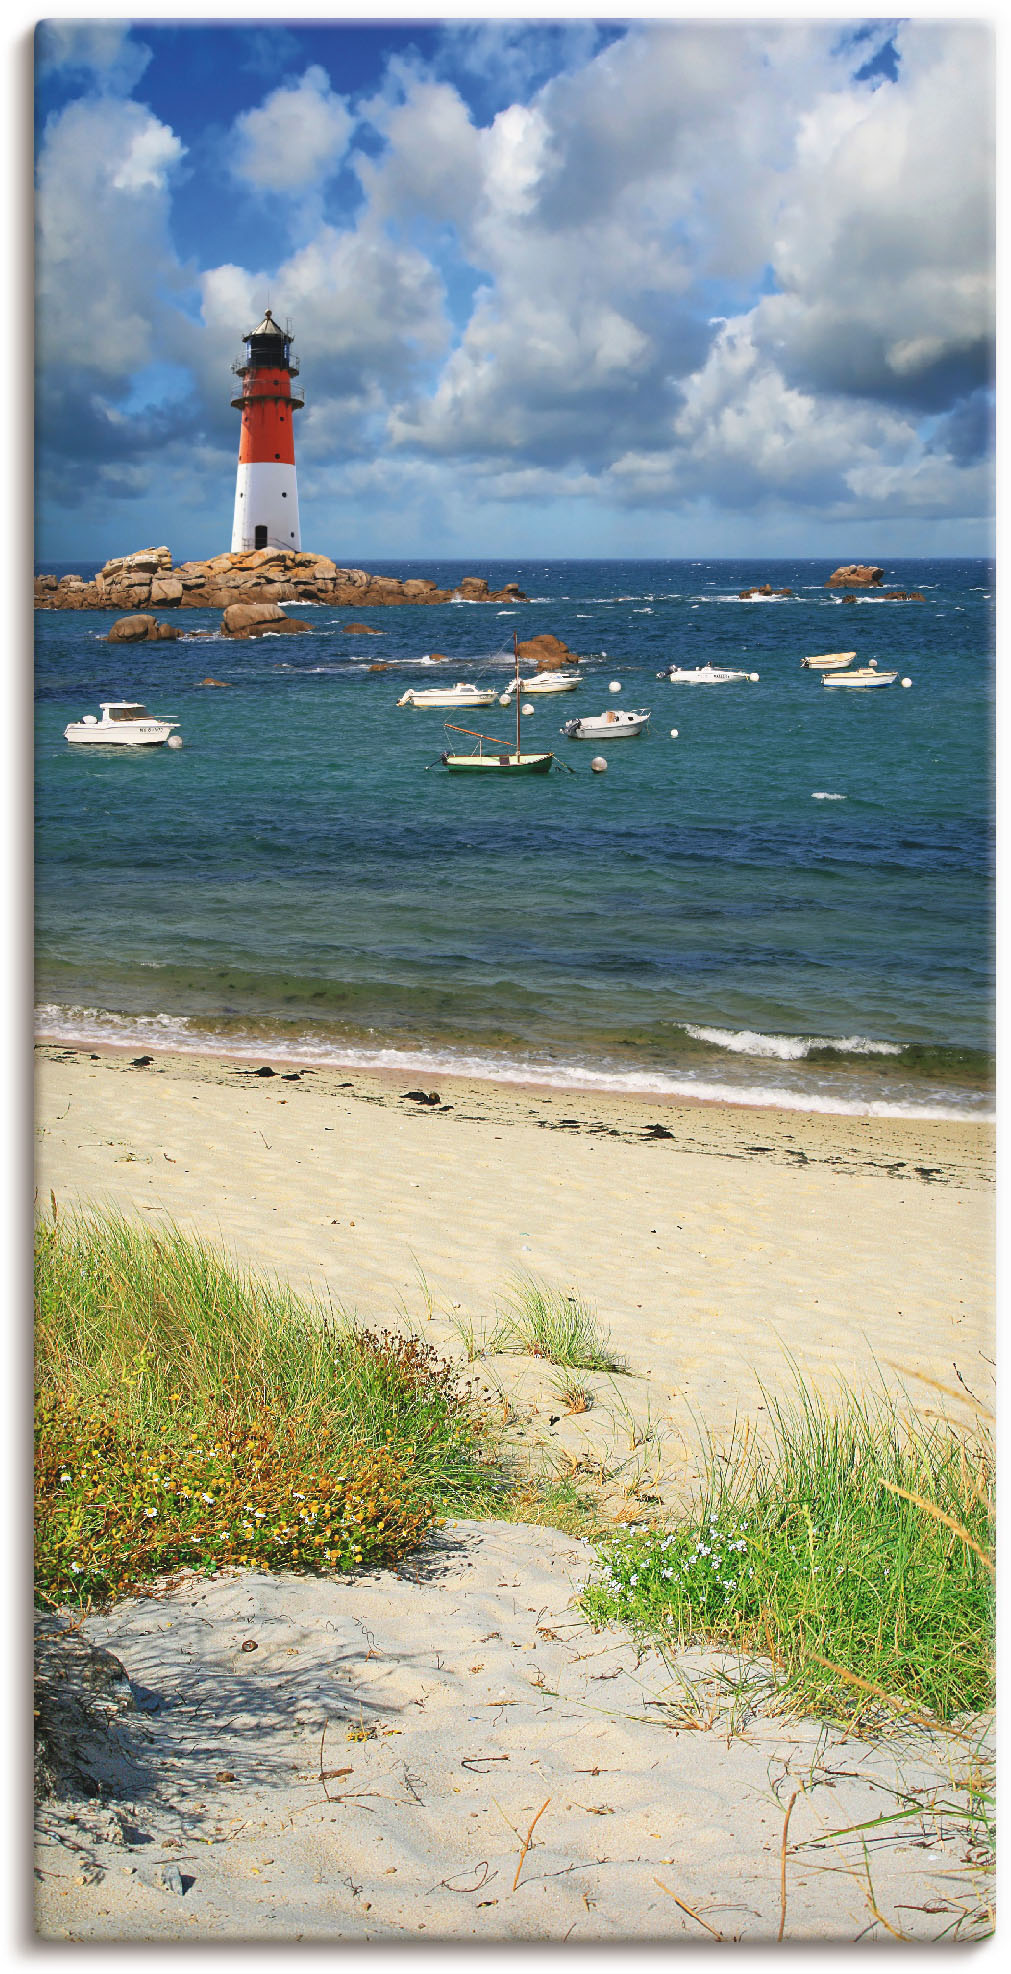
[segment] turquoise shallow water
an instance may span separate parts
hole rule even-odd
[[[291,608],[312,630],[244,645],[215,637],[219,612],[181,612],[184,643],[110,648],[107,613],[37,613],[37,981],[40,1032],[359,1064],[393,1062],[418,1075],[435,1069],[826,1108],[989,1112],[992,1106],[993,571],[985,562],[903,562],[885,584],[924,592],[922,604],[826,591],[826,563],[595,562],[389,566],[447,583],[467,572],[520,582],[529,603],[349,611]],[[576,693],[532,701],[523,742],[552,748],[575,771],[520,781],[453,778],[439,764],[446,717],[509,738],[514,717],[497,706],[469,717],[397,708],[402,690],[438,679],[509,680],[513,631],[556,633],[588,661]],[[120,695],[180,721],[184,749],[139,755],[69,747],[64,725]],[[911,690],[832,693],[799,664],[803,654],[844,648],[913,679]],[[562,720],[614,704],[652,709],[647,737],[606,746],[607,774],[590,772],[595,748],[560,737]],[[655,677],[662,665],[710,660],[759,672],[758,684],[678,687]],[[743,604],[736,591],[767,579],[793,596]],[[346,636],[349,621],[368,622],[382,637]],[[231,682],[227,692],[199,685],[208,674]]]

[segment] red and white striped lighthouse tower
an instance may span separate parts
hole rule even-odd
[[[298,375],[298,363],[290,358],[291,332],[280,328],[268,308],[259,326],[244,335],[245,357],[231,366],[242,381],[242,394],[230,401],[242,414],[231,549],[233,553],[268,547],[301,549],[292,414],[304,404],[304,397],[292,391],[292,379]]]

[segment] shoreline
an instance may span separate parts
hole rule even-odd
[[[121,1054],[135,1049],[166,1057],[238,1064],[274,1060],[289,1069],[322,1074],[396,1079],[413,1075],[484,1088],[553,1093],[561,1098],[627,1101],[634,1104],[778,1112],[791,1117],[875,1118],[898,1122],[996,1125],[995,1110],[955,1104],[890,1101],[887,1096],[860,1099],[772,1087],[762,1080],[762,1063],[774,1077],[777,1062],[791,1059],[756,1055],[753,1080],[739,1085],[721,1080],[717,1069],[706,1082],[673,1072],[634,1070],[595,1071],[585,1064],[541,1065],[482,1057],[447,1060],[438,1042],[412,1050],[393,1046],[385,1050],[355,1042],[314,1044],[266,1035],[232,1043],[209,1036],[205,1044],[191,1038],[170,1040],[149,1031],[164,1018],[157,1015],[123,1016],[102,1010],[86,1011],[93,1016],[93,1033],[86,1018],[64,1030],[38,1019],[42,1009],[36,1008],[35,1046]],[[127,1030],[121,1037],[102,1031],[112,1021]],[[870,1047],[864,1052],[869,1060],[889,1052]],[[994,1101],[989,1090],[982,1101]]]
[[[226,1251],[242,1268],[285,1279],[294,1290],[374,1327],[413,1327],[446,1356],[474,1365],[531,1434],[561,1457],[598,1459],[625,1436],[625,1482],[650,1467],[664,1496],[697,1471],[698,1426],[725,1435],[803,1377],[822,1390],[911,1391],[917,1403],[936,1403],[922,1381],[958,1391],[954,1372],[989,1404],[994,1352],[993,1130],[989,1125],[790,1113],[495,1086],[441,1077],[421,1089],[407,1076],[248,1067],[223,1058],[41,1047],[37,1048],[37,1210],[114,1209],[144,1224],[169,1223]],[[531,1279],[586,1300],[627,1372],[580,1375],[590,1402],[580,1415],[560,1407],[558,1366],[487,1348],[518,1283]]]

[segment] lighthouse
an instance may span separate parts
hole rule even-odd
[[[291,358],[292,334],[275,323],[269,307],[258,326],[244,335],[245,356],[231,367],[242,382],[242,394],[230,401],[242,413],[231,548],[233,553],[262,548],[301,549],[292,414],[304,404],[304,397],[293,390],[292,379],[298,376],[298,363]]]

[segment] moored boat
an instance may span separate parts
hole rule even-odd
[[[503,696],[512,694],[518,690],[532,694],[552,694],[575,689],[580,682],[578,673],[560,670],[539,672],[527,680],[511,680],[504,689]]]
[[[521,746],[521,716],[518,642],[514,632],[514,653],[515,673],[514,682],[516,727],[514,747],[480,732],[459,727],[450,722],[445,723],[447,732],[466,734],[478,744],[468,753],[444,752],[441,757],[442,764],[450,771],[474,774],[544,774],[550,770],[554,758],[551,752],[524,753]]]
[[[577,717],[567,722],[560,730],[564,735],[576,740],[614,739],[639,736],[646,730],[651,716],[648,710],[615,709],[611,708],[600,715]]]
[[[145,706],[137,702],[100,702],[101,719],[86,714],[81,721],[68,724],[64,731],[65,739],[73,744],[111,745],[136,748],[165,745],[178,723],[159,719],[149,714]]]
[[[850,666],[856,657],[856,651],[804,656],[801,661],[801,667],[811,669],[838,669]]]
[[[889,686],[895,683],[899,676],[897,670],[878,671],[875,660],[870,660],[866,666],[846,671],[836,671],[824,673],[821,680],[823,687],[872,688]]]
[[[706,684],[745,681],[758,682],[759,674],[745,670],[719,667],[708,663],[694,668],[683,668],[675,665],[657,674],[658,678],[668,680],[673,683],[695,683]]]
[[[482,688],[467,682],[458,682],[452,686],[447,686],[417,689],[409,687],[397,702],[397,706],[412,706],[420,708],[438,708],[491,705],[498,695],[497,686]]]

